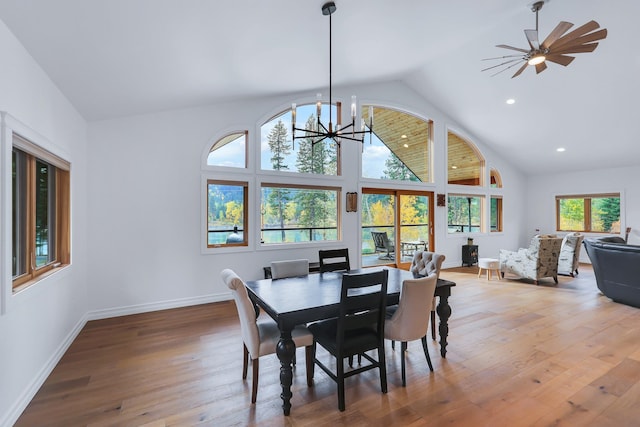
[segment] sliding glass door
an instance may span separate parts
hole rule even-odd
[[[396,266],[400,268],[408,268],[410,264],[413,254],[416,250],[433,250],[433,193],[429,192],[390,190],[382,189],[364,188],[362,198],[361,238],[362,244],[361,250],[363,267],[382,265]]]

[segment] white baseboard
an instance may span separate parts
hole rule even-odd
[[[84,327],[88,321],[141,313],[210,303],[224,301],[232,299],[231,293],[219,294],[152,303],[135,305],[87,312],[79,321],[36,376],[31,383],[24,391],[14,404],[7,414],[0,418],[0,427],[9,427],[13,426],[65,353]]]
[[[87,315],[89,320],[96,320],[122,316],[163,310],[217,302],[233,299],[231,293],[217,294],[186,298],[181,299],[141,304],[100,310],[90,311]]]
[[[13,426],[48,377],[56,366],[67,350],[76,338],[83,328],[88,320],[86,313],[76,324],[56,350],[35,377],[26,389],[22,393],[13,406],[4,417],[0,419],[0,426],[7,427]]]

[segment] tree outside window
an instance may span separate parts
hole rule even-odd
[[[448,200],[448,233],[469,232],[482,232],[482,197],[469,195],[449,195]]]

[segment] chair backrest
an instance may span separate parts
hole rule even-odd
[[[385,251],[389,250],[391,246],[389,244],[387,232],[381,232],[371,231],[372,238],[374,242],[375,251]]]
[[[418,276],[428,276],[435,273],[438,278],[439,276],[442,264],[445,259],[445,255],[427,251],[415,251],[409,271]]]
[[[271,262],[271,271],[272,279],[277,279],[281,278],[294,277],[304,276],[309,274],[309,259],[297,259],[295,260],[291,260],[275,261]]]
[[[416,340],[424,336],[428,330],[430,314],[432,307],[437,279],[437,275],[434,270],[430,275],[416,279],[403,281],[398,308],[390,319],[387,320],[385,326],[385,334],[386,338],[400,341],[411,341]]]
[[[388,276],[388,270],[384,269],[370,273],[344,274],[342,280],[341,296],[336,338],[338,351],[341,352],[345,336],[348,331],[375,326],[380,344],[384,339],[384,325],[385,319]]]
[[[319,250],[319,256],[320,272],[339,271],[346,271],[350,270],[349,254],[347,247],[342,249]]]
[[[562,242],[562,238],[556,237],[549,237],[541,236],[537,242],[537,249],[535,254],[537,275],[538,277],[549,276],[555,276],[557,273],[558,263]]]
[[[240,320],[241,330],[243,340],[252,359],[258,358],[260,346],[260,337],[258,328],[256,322],[256,313],[253,305],[249,297],[245,284],[233,270],[229,269],[224,269],[221,273],[221,278],[226,285],[232,292]]]

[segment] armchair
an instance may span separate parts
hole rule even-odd
[[[578,275],[579,259],[580,251],[584,237],[585,236],[575,232],[565,235],[562,241],[558,264],[558,274],[574,277],[574,273]]]
[[[552,277],[557,285],[558,263],[562,240],[554,235],[536,235],[531,240],[529,248],[520,248],[517,252],[501,249],[500,252],[500,267],[503,278],[506,271],[521,277],[533,280],[537,286],[540,278]]]
[[[379,232],[371,231],[372,238],[374,242],[374,249],[376,253],[380,252],[384,254],[379,256],[379,259],[384,259],[393,260],[393,255],[395,252],[395,248],[393,244],[389,241],[388,237],[387,232]]]

